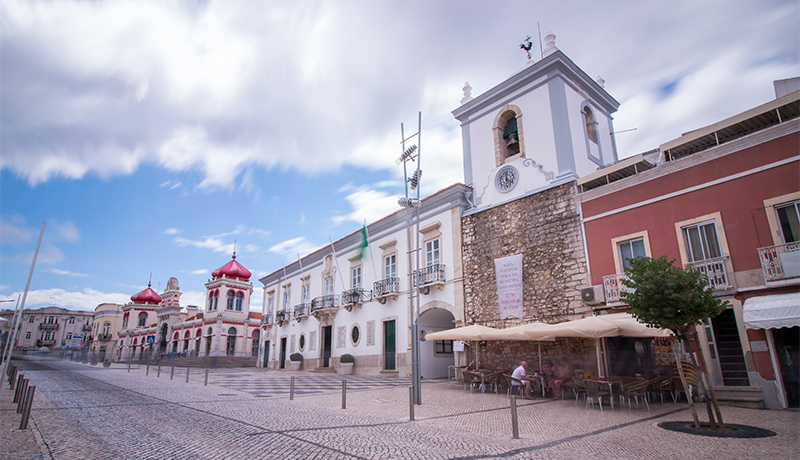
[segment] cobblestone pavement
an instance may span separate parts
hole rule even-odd
[[[409,421],[408,380],[381,376],[347,376],[258,369],[217,369],[209,371],[208,386],[204,386],[204,372],[192,370],[187,383],[185,369],[162,369],[160,377],[152,366],[148,376],[145,366],[113,365],[109,368],[56,361],[15,361],[37,389],[28,431],[18,430],[19,418],[11,404],[12,392],[5,381],[0,391],[0,425],[4,438],[0,458],[17,459],[349,459],[353,458],[450,459],[687,459],[796,458],[800,449],[800,412],[758,410],[728,407],[722,409],[726,422],[761,427],[778,433],[774,437],[758,439],[728,439],[699,436],[660,429],[658,422],[691,420],[686,404],[653,403],[649,412],[644,406],[602,411],[571,400],[521,400],[518,409],[520,439],[511,439],[509,399],[493,393],[471,393],[461,385],[439,381],[423,381],[423,404],[415,407],[415,421]],[[295,400],[289,400],[289,376],[296,376]],[[341,380],[347,379],[346,409],[342,409]]]

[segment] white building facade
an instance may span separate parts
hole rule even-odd
[[[416,209],[392,214],[260,279],[264,287],[262,338],[258,366],[283,369],[292,353],[302,354],[304,369],[336,371],[340,368],[339,359],[344,353],[355,357],[354,374],[396,374],[403,377],[411,374],[411,326],[413,318],[409,305],[409,293],[419,293],[420,329],[422,334],[463,324],[463,269],[461,265],[461,213],[468,205],[469,187],[457,184],[421,200],[419,225],[412,224],[411,238],[414,248],[419,238],[419,265],[413,260],[414,272],[409,283],[409,213],[416,214]],[[457,356],[450,341],[421,341],[421,375],[425,378],[444,377]]]
[[[91,332],[93,317],[93,312],[88,311],[72,310],[54,306],[35,309],[26,309],[22,311],[15,346],[17,352],[37,351],[46,346],[51,351],[64,349],[70,346],[73,336],[87,337]],[[0,315],[13,324],[14,310],[4,310]]]

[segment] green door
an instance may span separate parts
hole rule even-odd
[[[330,359],[332,350],[332,326],[326,326],[322,328],[323,340],[322,352],[323,356],[323,360],[322,367],[329,367],[330,363]]]
[[[386,370],[396,370],[396,342],[395,321],[386,321],[384,324],[384,361]]]

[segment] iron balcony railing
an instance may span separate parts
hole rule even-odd
[[[399,277],[390,277],[385,279],[373,282],[373,293],[374,297],[378,298],[393,294],[399,294]]]
[[[414,279],[415,287],[419,288],[431,284],[443,282],[445,281],[445,264],[433,264],[426,267],[415,270],[414,275]]]
[[[82,329],[84,332],[90,332],[92,330],[92,326],[89,324],[87,324],[83,326]]]
[[[333,295],[326,295],[317,297],[312,300],[311,305],[311,312],[323,309],[335,308],[339,308],[339,300],[338,295],[331,294]]]
[[[276,321],[278,322],[282,322],[290,320],[292,317],[292,311],[288,309],[284,309],[286,310],[281,310],[277,311],[276,316]]]
[[[53,339],[47,340],[43,340],[39,339],[37,340],[36,341],[36,346],[51,346],[55,345],[56,341]]]
[[[264,325],[272,324],[272,321],[273,311],[269,310],[267,314],[262,316],[261,320],[261,324]]]
[[[302,303],[294,306],[294,317],[299,318],[304,317],[309,315],[311,311],[311,303]]]
[[[732,287],[728,273],[726,263],[727,256],[689,263],[683,266],[685,269],[689,269],[693,271],[703,273],[707,277],[709,285],[715,290],[721,290],[728,289]]]
[[[361,289],[363,288],[356,288],[343,291],[341,295],[341,299],[342,305],[355,305],[370,301],[372,300],[372,291]]]
[[[112,335],[110,334],[98,334],[97,340],[100,341],[110,341],[112,337]]]
[[[39,324],[39,328],[40,330],[49,331],[53,331],[58,329],[60,324],[56,323],[41,323]]]
[[[624,292],[629,292],[632,290],[621,283],[623,279],[627,279],[627,275],[623,273],[624,274],[619,274],[607,275],[603,277],[603,282],[606,305],[623,304],[624,302],[621,298],[621,294]]]
[[[785,244],[771,246],[757,249],[763,272],[766,281],[780,281],[788,279],[795,278],[800,276],[800,242],[794,242]]]

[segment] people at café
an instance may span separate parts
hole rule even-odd
[[[543,363],[540,373],[542,381],[543,388],[547,389],[551,387],[554,375],[553,368],[553,364],[550,359],[546,359]]]
[[[511,386],[517,386],[524,385],[524,396],[527,398],[532,398],[531,393],[531,379],[527,376],[528,372],[528,365],[527,361],[521,361],[519,366],[514,370],[511,376],[512,377]]]
[[[564,382],[572,378],[574,371],[567,358],[561,358],[557,365],[553,368],[553,378],[550,387],[553,391],[553,396],[558,396],[562,394],[562,387]]]

